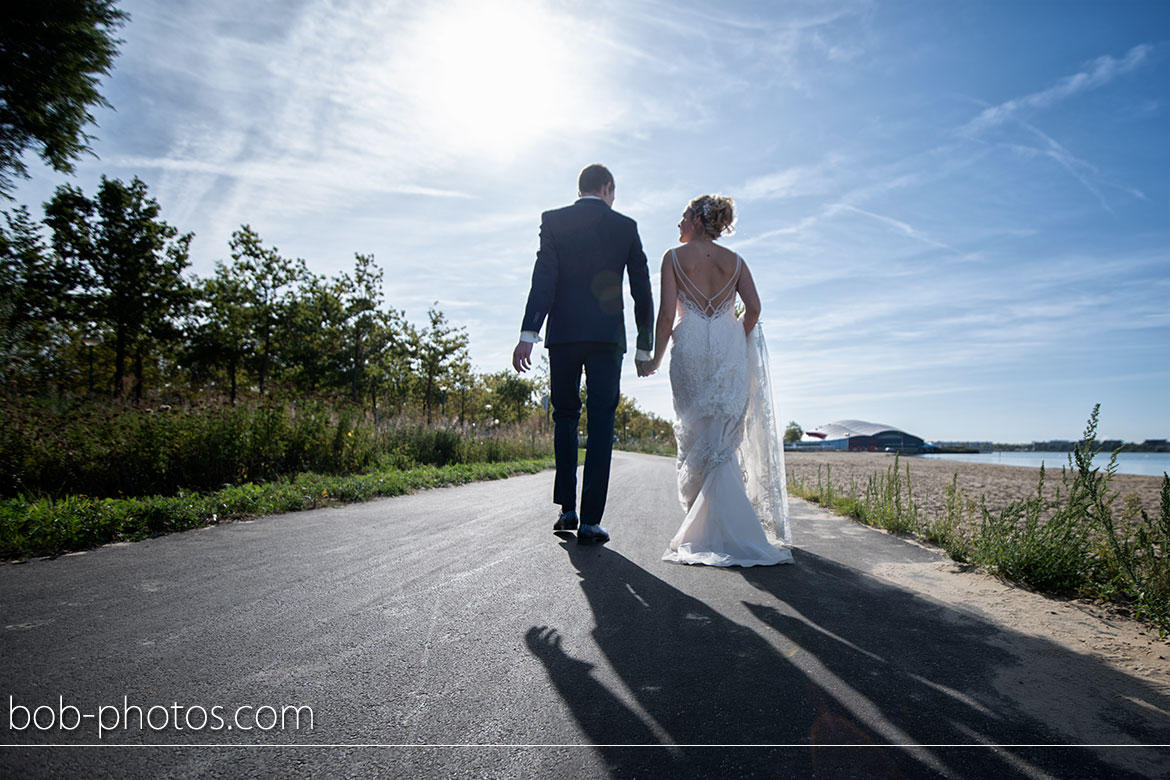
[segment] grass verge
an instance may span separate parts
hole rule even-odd
[[[120,541],[135,541],[158,535],[267,514],[297,511],[411,493],[419,490],[539,472],[553,466],[552,458],[500,462],[390,468],[362,474],[333,476],[310,473],[266,483],[243,483],[213,492],[113,499],[78,496],[9,499],[0,501],[0,558],[7,559],[58,554]]]

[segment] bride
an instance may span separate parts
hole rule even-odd
[[[733,228],[734,202],[727,197],[703,195],[690,202],[679,224],[681,245],[664,254],[661,272],[661,300],[657,323],[654,355],[644,373],[653,373],[660,365],[669,341],[673,340],[669,370],[676,420],[679,498],[687,515],[662,559],[673,562],[719,566],[750,566],[792,563],[782,447],[776,433],[766,349],[758,320],[762,306],[752,275],[740,256],[714,242]],[[745,308],[741,319],[734,314],[737,293]]]

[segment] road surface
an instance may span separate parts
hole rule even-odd
[[[1085,748],[1080,743],[1170,744],[1170,702],[1160,691],[1101,662],[874,574],[880,565],[939,561],[938,554],[794,500],[795,565],[757,569],[682,567],[658,560],[683,516],[675,496],[673,460],[616,452],[606,524],[614,539],[607,546],[582,546],[552,533],[551,472],[341,507],[256,519],[43,560],[0,565],[2,775],[22,777],[290,776],[478,777],[908,777],[1136,778],[1170,775],[1170,752],[1152,747]],[[1004,684],[1032,657],[1058,673]],[[1032,697],[1041,692],[1061,704],[1038,714]],[[1109,690],[1083,688],[1077,681],[1103,675]],[[287,707],[302,706],[299,729]]]

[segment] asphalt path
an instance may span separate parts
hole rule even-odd
[[[795,565],[749,569],[676,566],[659,560],[681,517],[671,459],[616,452],[605,524],[614,538],[607,546],[585,546],[552,531],[551,472],[219,526],[49,559],[0,565],[0,774],[12,777],[284,777],[294,774],[327,777],[909,777],[1117,778],[1170,776],[1170,753],[1154,747],[1076,747],[1093,740],[1067,726],[1071,707],[1110,724],[1108,742],[1170,744],[1170,723],[1150,714],[1170,712],[1166,696],[1102,662],[874,575],[878,564],[939,561],[938,554],[794,500]],[[1064,706],[1041,718],[1027,702],[1028,686],[1005,691],[1002,673],[1041,653],[1065,673],[1037,685],[1065,685]],[[1077,688],[1087,674],[1108,674],[1110,695]],[[300,728],[275,714],[287,706],[302,706]]]

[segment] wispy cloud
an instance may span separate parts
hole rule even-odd
[[[824,160],[816,164],[794,166],[770,173],[750,178],[736,190],[737,197],[746,201],[755,200],[787,198],[824,193],[832,189],[839,179],[840,172],[847,163],[841,154],[831,154]]]
[[[1133,47],[1121,60],[1106,54],[1085,64],[1084,69],[1061,79],[1050,87],[986,108],[961,128],[962,132],[974,134],[1005,123],[1024,110],[1045,108],[1079,93],[1098,88],[1135,69],[1147,61],[1154,48],[1151,44],[1141,44]]]
[[[934,247],[955,251],[948,245],[935,240],[920,230],[916,229],[907,223],[890,217],[861,209],[851,205],[842,203],[830,206],[827,212],[830,216],[842,211],[856,213],[871,218],[891,227],[897,232],[907,237]]]
[[[214,175],[233,179],[250,180],[272,184],[306,182],[311,181],[319,184],[333,178],[325,167],[317,166],[293,168],[277,162],[249,161],[226,163],[203,159],[163,158],[153,158],[128,155],[109,158],[112,165]],[[352,191],[356,187],[369,191],[441,198],[473,198],[477,196],[464,192],[402,183],[389,182],[374,177],[362,182],[362,171],[351,172],[347,171],[338,176],[338,189],[345,187]]]

